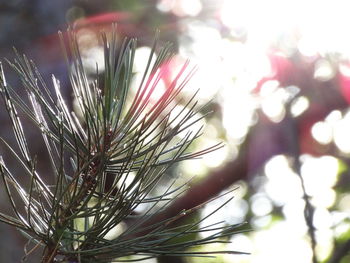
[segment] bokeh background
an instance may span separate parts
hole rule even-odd
[[[102,30],[109,31],[111,23],[117,23],[120,38],[135,37],[140,41],[135,63],[135,79],[149,53],[156,29],[160,30],[160,43],[172,42],[177,53],[169,73],[174,72],[188,59],[199,69],[185,89],[184,96],[190,96],[199,88],[199,104],[212,113],[203,120],[205,127],[203,136],[195,142],[194,148],[201,149],[221,141],[225,142],[225,147],[198,160],[183,163],[173,168],[173,175],[185,180],[192,178],[192,189],[178,200],[174,209],[189,208],[228,190],[238,187],[233,193],[236,198],[206,222],[226,221],[231,224],[246,222],[251,231],[230,236],[232,243],[198,248],[202,250],[236,250],[252,253],[248,255],[219,255],[215,258],[186,259],[178,258],[160,258],[159,262],[287,263],[350,262],[350,110],[350,65],[349,2],[345,0],[302,1],[298,0],[112,0],[69,1],[22,0],[0,2],[0,58],[14,58],[13,46],[33,59],[48,83],[53,73],[61,82],[68,102],[72,108],[71,93],[57,32],[74,24],[79,30],[78,37],[86,67],[92,67],[104,57],[96,35]],[[0,224],[0,262],[19,262],[23,254],[24,238],[13,229]],[[27,135],[32,143],[32,152],[38,155],[40,169],[50,177],[45,155],[35,129],[27,129]],[[12,139],[8,118],[1,104],[0,109],[0,133],[7,141]],[[204,217],[224,200],[219,199],[205,206],[195,217]],[[1,192],[1,207],[5,210],[10,209]],[[21,89],[17,79],[8,71],[10,81]],[[31,262],[39,262],[34,251]],[[167,85],[165,80],[159,89]]]

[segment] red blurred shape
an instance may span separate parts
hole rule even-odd
[[[340,89],[343,96],[346,101],[350,104],[350,76],[349,76],[339,73],[338,78]]]
[[[295,71],[295,67],[291,61],[286,57],[282,54],[278,52],[273,51],[268,54],[271,66],[271,73],[260,80],[257,84],[256,90],[254,91],[259,92],[264,83],[270,80],[278,80],[281,86],[286,86],[287,83],[290,82],[291,77],[293,76]]]
[[[113,23],[117,23],[124,22],[128,21],[132,17],[130,13],[126,12],[112,12],[108,13],[104,13],[96,15],[78,19],[73,24],[73,28],[76,29],[98,26],[109,25]]]
[[[127,36],[137,36],[138,32],[138,27],[130,23],[130,20],[132,16],[129,12],[110,12],[108,13],[103,13],[78,19],[69,25],[73,30],[77,31],[81,29],[88,28],[92,30],[97,32],[106,29],[107,33],[111,28],[112,23],[116,23],[118,27],[118,32],[122,37]],[[59,46],[59,39],[57,33],[45,36],[38,39],[38,43],[46,50],[49,50],[50,56],[55,59],[59,59],[56,56],[56,51]],[[63,31],[64,38],[66,38],[67,31]]]
[[[327,145],[322,145],[315,140],[312,134],[312,126],[321,119],[317,116],[312,116],[312,117],[304,119],[299,120],[298,131],[298,137],[299,141],[300,153],[313,155],[314,156],[321,156],[325,154],[329,148]],[[316,108],[320,108],[319,106],[315,105]]]

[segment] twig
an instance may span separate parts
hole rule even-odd
[[[300,179],[301,184],[303,193],[303,198],[305,203],[304,214],[304,218],[308,229],[308,233],[310,238],[312,251],[312,262],[317,263],[316,251],[316,247],[317,243],[315,233],[315,228],[313,224],[314,212],[314,208],[310,201],[310,196],[306,192],[306,188],[304,180],[301,174],[301,168],[300,155],[301,153],[299,145],[299,135],[296,121],[290,114],[290,110],[288,109],[285,119],[286,134],[290,134],[290,140],[286,143],[289,143],[288,147],[291,151],[293,158],[293,167],[296,173]],[[290,105],[286,105],[287,109]]]
[[[345,255],[350,253],[350,239],[345,242],[346,243],[340,244],[335,248],[331,257],[328,261],[327,263],[339,263],[341,260]]]

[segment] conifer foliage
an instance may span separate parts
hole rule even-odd
[[[26,249],[25,258],[30,256],[32,250],[43,249],[42,262],[104,262],[141,260],[162,255],[179,256],[200,256],[217,253],[237,253],[233,251],[196,252],[195,248],[202,244],[225,241],[221,239],[235,232],[236,226],[211,225],[200,227],[201,220],[177,227],[173,223],[194,209],[185,210],[177,216],[149,225],[148,221],[168,207],[174,199],[186,190],[185,185],[175,187],[175,181],[170,183],[162,193],[155,190],[161,179],[175,163],[195,158],[219,148],[221,143],[194,153],[188,147],[200,136],[202,129],[194,130],[193,124],[199,123],[206,114],[197,114],[202,110],[196,103],[196,93],[186,101],[180,100],[181,92],[195,71],[185,63],[160,97],[154,100],[153,95],[160,81],[166,75],[173,55],[170,44],[159,50],[154,43],[142,78],[136,91],[130,90],[133,77],[134,58],[137,44],[135,39],[127,39],[119,43],[115,27],[110,34],[101,34],[104,51],[104,70],[96,69],[96,74],[88,75],[85,70],[74,31],[68,31],[66,37],[61,36],[68,68],[70,82],[78,109],[76,113],[70,111],[61,93],[60,81],[52,75],[52,83],[46,84],[33,62],[24,55],[17,54],[15,61],[5,61],[17,74],[28,97],[24,98],[17,93],[18,88],[8,83],[1,64],[0,92],[10,119],[17,145],[11,145],[0,137],[2,150],[14,158],[21,168],[21,175],[13,174],[1,156],[0,163],[0,174],[12,211],[0,212],[0,221],[15,227],[29,239],[32,249]],[[18,112],[36,124],[50,160],[52,174],[43,176],[36,170],[37,158],[32,155]],[[196,240],[179,238],[210,230],[214,232],[208,237]],[[184,106],[181,111],[173,111],[180,103]]]

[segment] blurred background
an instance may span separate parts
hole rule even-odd
[[[199,69],[185,89],[184,96],[190,96],[199,88],[199,104],[214,112],[206,117],[204,135],[194,144],[193,149],[202,149],[223,140],[225,147],[198,160],[183,163],[173,168],[173,174],[187,180],[193,177],[191,190],[179,199],[172,208],[174,213],[197,205],[225,191],[239,187],[234,192],[235,198],[214,216],[207,219],[206,224],[224,220],[231,224],[246,222],[251,231],[230,236],[231,244],[200,247],[199,250],[231,250],[248,252],[252,255],[219,255],[215,258],[159,258],[158,262],[289,263],[345,263],[350,262],[350,79],[350,39],[348,13],[350,3],[345,0],[304,1],[298,0],[112,0],[69,1],[21,0],[5,1],[0,2],[0,58],[13,58],[14,54],[12,47],[32,58],[48,83],[53,73],[61,82],[68,102],[73,108],[70,87],[57,33],[73,25],[78,29],[78,39],[87,69],[101,63],[103,53],[97,37],[98,32],[111,30],[110,23],[117,23],[119,37],[137,37],[139,42],[135,63],[135,79],[144,65],[150,51],[156,29],[160,29],[160,43],[172,42],[177,53],[173,61],[169,74],[176,74],[179,67],[188,59]],[[0,224],[0,262],[20,262],[26,240],[12,228]],[[49,175],[45,154],[35,129],[27,129],[27,135],[33,143],[32,150],[38,157],[40,169]],[[0,110],[0,135],[8,140],[12,139],[10,125],[2,104]],[[195,217],[205,217],[221,203],[220,199],[205,206]],[[11,82],[21,88],[15,76],[7,70]],[[3,197],[0,204],[5,211],[10,208]],[[34,254],[31,262],[38,262]]]

